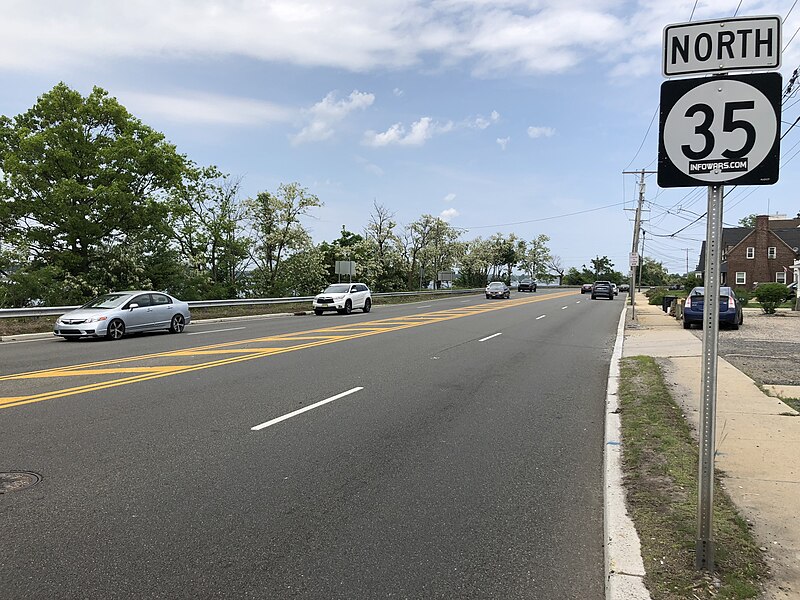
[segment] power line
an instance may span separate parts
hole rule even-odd
[[[589,213],[624,205],[624,202],[622,202],[580,211],[558,215],[514,222],[499,224],[468,227],[459,227],[459,229],[467,230],[489,228],[496,228],[551,220]]]

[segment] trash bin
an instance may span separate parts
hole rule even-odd
[[[662,300],[662,310],[667,314],[671,305],[673,301],[677,300],[678,296],[672,295],[665,295]]]

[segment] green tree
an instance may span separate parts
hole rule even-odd
[[[180,250],[180,259],[194,274],[199,297],[208,298],[235,298],[239,290],[240,280],[248,261],[248,240],[244,232],[245,207],[238,197],[240,182],[220,172],[215,166],[199,167],[190,162],[185,170],[181,184],[173,189],[169,197],[170,213],[169,221],[172,229],[172,237]]]
[[[167,231],[164,195],[178,183],[184,167],[184,160],[161,134],[146,126],[98,86],[86,97],[60,83],[40,97],[31,109],[13,118],[0,118],[0,169],[2,173],[1,200],[5,242],[28,248],[29,260],[20,278],[29,277],[30,300],[47,298],[56,303],[74,303],[116,284],[108,274],[106,259],[116,256],[142,267],[148,257],[134,255],[131,249],[135,242],[158,239]],[[134,285],[141,281],[132,271],[130,278],[119,285]]]
[[[738,223],[740,227],[755,228],[757,218],[757,214],[753,213],[746,216],[740,219]]]
[[[255,267],[251,276],[250,292],[259,296],[264,295],[268,296],[276,294],[281,286],[279,282],[284,281],[283,276],[284,261],[295,253],[309,250],[312,245],[310,236],[300,220],[302,216],[308,215],[312,209],[322,206],[322,202],[298,183],[280,184],[276,194],[267,191],[259,193],[255,198],[250,198],[245,201],[246,213],[252,228],[249,246],[251,259]]]
[[[641,285],[652,286],[664,286],[667,282],[668,274],[662,263],[658,262],[653,259],[648,257],[644,257],[642,262],[641,267],[637,267],[637,279],[638,277],[638,269],[641,268]]]
[[[544,234],[540,234],[525,244],[521,253],[521,259],[518,265],[520,269],[533,278],[539,280],[544,280],[548,278],[550,266],[552,262],[552,258],[548,244],[550,237]]]

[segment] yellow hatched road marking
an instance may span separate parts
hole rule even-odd
[[[167,366],[137,367],[133,367],[71,370],[54,370],[33,374],[23,374],[11,379],[26,379],[56,377],[63,377],[93,375],[118,374],[121,373],[147,373],[172,372],[182,367],[179,366]]]
[[[404,322],[400,319],[394,318],[374,322],[375,325],[388,325],[387,327],[353,328],[343,326],[299,332],[297,334],[330,333],[352,329],[362,332],[335,336],[326,336],[322,339],[283,348],[243,349],[241,355],[198,364],[172,367],[168,370],[155,372],[150,367],[140,374],[111,381],[100,382],[26,396],[0,397],[0,409],[101,390],[188,372],[201,370],[334,343],[456,319],[476,314],[574,295],[574,292],[563,292],[521,301],[506,302],[477,310],[444,310],[439,313],[425,313],[437,318],[421,320],[412,318]],[[0,381],[14,379],[33,378],[37,373],[41,378],[52,372],[86,374],[87,368],[162,357],[185,356],[189,353],[203,354],[209,351],[250,343],[280,341],[286,334],[209,345],[193,348],[95,362],[52,369],[1,376]],[[118,368],[120,373],[133,371],[130,369]]]

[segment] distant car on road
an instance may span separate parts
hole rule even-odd
[[[591,296],[593,300],[599,297],[604,297],[612,301],[614,297],[614,293],[611,282],[607,281],[597,281],[592,285]]]
[[[371,309],[371,293],[368,287],[362,283],[342,283],[330,285],[312,300],[312,307],[316,315],[321,315],[326,311],[336,311],[340,314],[350,314],[353,309],[360,309],[367,314]]]
[[[591,283],[586,283],[581,285],[581,294],[587,293],[591,293],[592,291],[592,287],[593,287]]]
[[[612,282],[611,284],[613,291],[614,296],[618,295],[619,291],[618,290],[617,284],[616,284]]]
[[[188,304],[166,293],[139,290],[109,293],[96,298],[77,309],[60,316],[54,324],[54,335],[70,340],[74,340],[84,337],[104,337],[111,340],[120,340],[125,334],[157,330],[167,330],[173,333],[181,333],[190,322],[191,318]]]
[[[531,279],[524,279],[518,282],[517,291],[521,292],[525,291],[530,292],[536,292],[537,286],[536,282]]]
[[[631,289],[630,288],[629,284],[620,284],[618,288],[620,292],[621,291],[623,292],[627,292]]]
[[[486,297],[487,299],[496,298],[510,298],[510,288],[503,282],[496,281],[489,283],[485,290]]]
[[[743,315],[742,306],[736,297],[734,291],[729,287],[721,287],[719,299],[719,323],[730,325],[732,329],[738,329],[743,323]],[[683,328],[688,329],[694,324],[703,326],[704,292],[704,287],[694,287],[687,297],[683,311]]]

